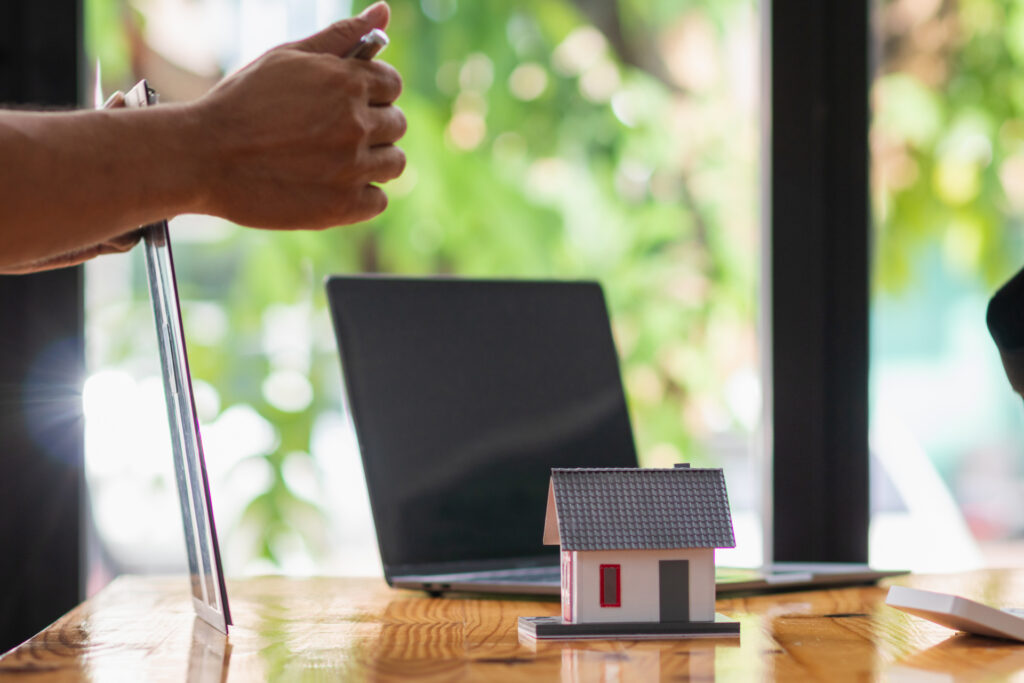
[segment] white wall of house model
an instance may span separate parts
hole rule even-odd
[[[563,573],[566,565],[566,555],[571,565],[570,586],[563,585],[563,620],[573,623],[626,622],[655,622],[660,620],[659,562],[666,560],[689,560],[689,621],[712,621],[715,617],[715,583],[714,548],[699,549],[572,551],[563,551]],[[602,606],[600,569],[601,565],[618,565],[620,578],[618,596],[620,604],[616,606]]]

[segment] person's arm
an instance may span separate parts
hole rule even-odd
[[[229,77],[196,102],[135,110],[105,110],[64,113],[0,112],[0,272],[20,272],[70,256],[69,263],[105,250],[117,250],[118,238],[144,224],[182,213],[210,213],[249,227],[284,229],[318,229],[365,220],[384,210],[387,196],[373,184],[397,177],[404,168],[404,154],[392,144],[405,133],[405,118],[394,105],[402,84],[395,69],[381,62],[341,58],[367,31],[387,25],[388,9],[383,2],[308,39],[276,48]]]
[[[40,260],[16,265],[8,265],[4,270],[6,274],[23,274],[71,266],[76,265],[100,255],[114,253],[123,253],[132,249],[142,239],[142,230],[138,229],[109,239],[101,243],[82,248],[74,251],[48,256]],[[104,108],[121,108],[125,106],[124,93],[116,92],[104,104]]]

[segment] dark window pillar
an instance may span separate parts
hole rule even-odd
[[[810,0],[772,0],[764,15],[768,18],[770,69],[770,124],[766,131],[766,217],[765,308],[769,375],[765,390],[770,453],[773,460],[772,508],[773,558],[778,561],[867,561],[868,520],[868,396],[869,220],[868,165],[869,3]]]
[[[80,538],[83,459],[83,432],[80,393],[84,370],[83,293],[81,267],[28,276],[0,276],[0,587],[0,652],[8,650],[52,622],[81,600]],[[66,107],[78,104],[81,62],[81,0],[4,0],[0,5],[0,105]],[[1,158],[0,164],[17,164],[19,160]],[[53,201],[60,201],[60,188],[54,188]]]

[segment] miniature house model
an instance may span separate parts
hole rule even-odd
[[[736,546],[723,471],[719,469],[697,469],[679,465],[672,469],[552,469],[544,531],[544,543],[561,545],[561,618],[524,618],[519,624],[533,637],[622,637],[632,635],[736,635],[739,625],[715,615],[715,548]],[[560,634],[542,632],[557,620]]]

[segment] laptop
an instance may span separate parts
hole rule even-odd
[[[637,457],[603,288],[596,282],[337,276],[328,278],[326,288],[340,355],[348,406],[359,445],[385,578],[391,586],[425,590],[434,594],[455,591],[559,595],[560,586],[558,547],[542,545],[542,534],[551,467],[638,467]],[[880,576],[863,565],[777,567],[771,572],[723,569],[716,580],[721,590],[743,591],[830,583],[871,582]]]

